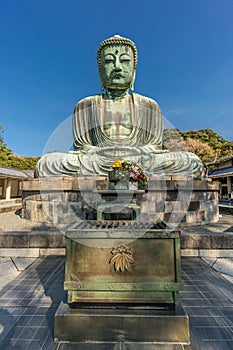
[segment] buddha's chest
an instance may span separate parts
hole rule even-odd
[[[102,117],[103,127],[105,133],[109,138],[114,139],[120,139],[128,137],[132,131],[133,119],[132,113],[132,109],[129,103],[122,103],[118,102],[108,101],[104,106],[102,111],[103,113]]]

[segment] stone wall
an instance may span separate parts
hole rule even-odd
[[[96,220],[98,205],[106,201],[114,203],[115,198],[113,194],[106,193],[109,187],[108,181],[106,177],[89,177],[80,178],[68,177],[34,179],[30,181],[24,182],[21,184],[23,204],[22,214],[23,218],[44,223],[51,223],[55,225],[67,225],[79,220]],[[176,224],[196,225],[217,222],[219,217],[218,204],[218,189],[215,183],[208,179],[196,180],[185,177],[168,177],[164,178],[154,177],[148,181],[148,187],[144,193],[131,193],[132,199],[140,208],[140,219],[148,221],[164,221],[170,224]],[[122,193],[116,192],[120,197]]]

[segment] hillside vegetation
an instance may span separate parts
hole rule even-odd
[[[13,154],[13,153],[8,147],[4,141],[4,137],[3,136],[4,130],[2,126],[0,126],[0,166],[4,166],[14,168],[26,170],[30,170],[28,169],[34,170],[36,165],[36,164],[40,158],[38,157],[24,157]]]
[[[214,131],[210,129],[202,129],[196,131],[192,130],[185,132],[178,131],[184,141],[188,151],[192,152],[199,156],[203,162],[203,163],[212,162],[219,158],[226,156],[233,155],[233,141],[228,141]]]

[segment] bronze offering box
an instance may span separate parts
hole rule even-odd
[[[68,291],[68,303],[72,305],[83,303],[93,303],[153,304],[162,305],[167,307],[177,303],[178,292],[182,289],[181,280],[180,235],[180,231],[160,228],[164,225],[134,221],[82,221],[73,225],[66,233],[66,267],[64,288]]]

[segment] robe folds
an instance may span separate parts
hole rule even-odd
[[[55,152],[46,154],[39,160],[36,170],[37,177],[54,176],[72,176],[80,174],[89,175],[93,174],[100,175],[107,175],[113,163],[118,159],[122,160],[124,159],[139,163],[142,165],[147,175],[156,175],[160,176],[175,175],[185,175],[199,177],[203,176],[203,167],[199,158],[191,152],[172,152],[162,149],[163,126],[162,115],[161,111],[157,103],[151,99],[135,93],[133,93],[120,100],[106,100],[103,95],[97,95],[85,98],[78,103],[75,107],[72,120],[72,124],[74,151],[66,153]],[[113,137],[106,130],[111,127],[114,130]],[[106,117],[106,105],[112,114]],[[121,129],[127,132],[126,136],[120,131]]]

